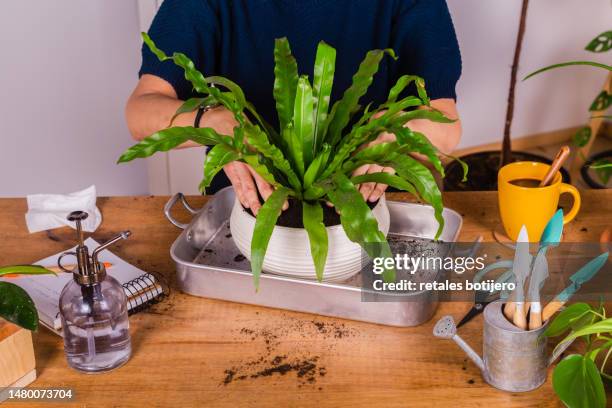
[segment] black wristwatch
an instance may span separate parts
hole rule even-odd
[[[201,106],[198,108],[194,122],[194,126],[195,128],[199,128],[201,119],[204,113],[211,109],[212,109],[218,106],[218,104],[213,104],[211,105]]]

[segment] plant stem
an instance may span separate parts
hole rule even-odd
[[[597,337],[598,340],[601,340],[612,341],[612,338],[609,337],[604,335],[598,334]]]
[[[515,90],[521,50],[526,26],[526,19],[529,0],[523,0],[516,43],[515,50],[511,72],[511,76],[509,90],[506,116],[505,123],[502,147],[502,151],[500,163],[500,167],[509,163],[512,161],[511,132],[511,127],[513,119],[514,109]]]
[[[603,315],[599,313],[592,309],[590,310],[589,311],[599,317],[603,320],[607,319],[606,318],[605,315]]]
[[[612,352],[612,347],[610,348],[609,348],[607,353],[603,361],[601,366],[600,371],[603,375],[604,371],[607,361],[609,357]]]

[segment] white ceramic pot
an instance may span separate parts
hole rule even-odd
[[[263,264],[263,270],[269,273],[306,279],[316,279],[315,267],[311,255],[307,232],[302,228],[275,226],[266,253]],[[323,280],[329,282],[346,280],[360,271],[365,257],[360,246],[348,239],[341,225],[326,227],[328,238],[328,253]],[[256,219],[244,209],[238,200],[235,201],[230,220],[230,227],[233,239],[237,247],[246,258],[251,259],[251,242]],[[384,195],[372,210],[374,217],[377,219],[380,231],[387,235],[390,223],[390,216]]]

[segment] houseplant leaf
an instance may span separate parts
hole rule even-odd
[[[323,210],[319,202],[310,203],[306,201],[303,201],[303,224],[309,238],[310,247],[318,281],[322,282],[328,250],[328,238],[324,223],[323,222]]]
[[[21,275],[32,275],[51,274],[56,275],[56,273],[52,271],[41,266],[35,265],[13,265],[11,266],[0,267],[0,277],[8,275],[18,274]]]
[[[294,104],[298,78],[297,64],[295,58],[292,56],[290,46],[287,38],[275,39],[274,58],[275,64],[274,71],[275,77],[273,93],[276,105],[280,126],[282,131],[292,119],[294,110]]]
[[[384,161],[389,155],[399,150],[401,146],[396,142],[386,142],[372,145],[361,150],[351,157],[351,160],[345,162],[342,167],[342,171],[346,174],[351,173],[360,166],[364,164],[376,163]]]
[[[574,303],[566,308],[558,314],[555,318],[549,325],[544,333],[545,336],[554,337],[559,336],[571,328],[572,323],[580,319],[584,316],[589,315],[592,309],[587,303]]]
[[[150,156],[157,152],[170,150],[190,140],[203,145],[216,145],[221,143],[232,144],[232,138],[224,135],[220,135],[211,128],[176,127],[161,130],[146,138],[126,150],[120,157],[117,163],[128,162],[137,158],[142,158]]]
[[[392,256],[390,247],[384,235],[379,229],[377,220],[359,192],[350,180],[343,173],[339,172],[334,175],[333,180],[334,188],[330,189],[327,194],[330,200],[339,211],[341,223],[345,232],[350,240],[361,245],[371,258]],[[389,282],[395,280],[395,269],[387,269],[383,274],[383,279]]]
[[[607,319],[596,322],[580,329],[572,332],[561,341],[560,344],[568,342],[573,340],[579,337],[589,335],[601,333],[608,333],[612,332],[612,318],[607,318]]]
[[[315,59],[313,85],[314,111],[314,136],[313,151],[315,155],[318,151],[323,141],[325,129],[325,121],[327,120],[335,69],[336,54],[336,50],[322,41],[318,45]]]
[[[279,184],[274,175],[265,163],[262,156],[257,154],[248,154],[242,156],[242,160],[251,166],[262,178],[273,186],[278,188]]]
[[[612,103],[612,95],[608,93],[605,90],[600,92],[592,103],[589,109],[590,112],[597,111],[603,111],[610,107]]]
[[[36,308],[33,301],[23,289],[16,285],[8,282],[0,281],[0,316],[8,321],[13,323],[28,330],[35,331],[38,326],[38,316]]]
[[[211,183],[215,175],[227,164],[240,159],[241,155],[236,149],[231,146],[224,144],[220,144],[213,146],[206,155],[205,163],[204,166],[203,179],[200,185],[200,191],[204,191]]]
[[[609,340],[602,343],[597,347],[593,348],[591,348],[589,352],[584,355],[594,362],[596,362],[597,357],[601,351],[603,351],[608,350],[608,354],[612,352],[610,349],[612,348],[612,340]],[[604,374],[605,362],[608,362],[604,360],[600,369],[600,373],[603,375]]]
[[[308,189],[314,182],[325,164],[326,164],[330,154],[331,150],[330,144],[324,143],[319,153],[312,162],[305,173],[304,178],[304,189]]]
[[[398,115],[394,114],[395,110],[390,108],[385,114],[372,120],[360,127],[351,131],[348,135],[343,138],[338,147],[332,161],[321,176],[323,178],[328,177],[335,172],[338,168],[350,155],[354,151],[360,146],[376,138],[380,132],[387,130],[395,129],[403,126],[408,122],[415,119],[425,119],[436,122],[445,123],[453,123],[454,121],[444,116],[441,112],[433,110],[419,110],[402,113]]]
[[[439,228],[436,235],[436,240],[441,233],[444,225],[444,219],[442,216],[443,205],[440,191],[434,178],[429,169],[419,162],[408,155],[402,153],[396,143],[381,143],[362,150],[355,155],[351,161],[345,163],[343,167],[344,172],[351,172],[362,164],[373,163],[394,168],[398,176],[404,179],[415,187],[420,198],[432,205],[434,209],[434,215],[439,224]]]
[[[170,121],[169,126],[173,126],[172,125],[177,116],[184,113],[192,112],[196,110],[201,106],[206,106],[206,105],[214,103],[214,100],[211,98],[198,97],[196,98],[191,98],[183,102],[176,111],[172,117]]]
[[[442,215],[443,207],[442,199],[440,191],[434,178],[429,169],[419,162],[408,155],[402,155],[395,153],[389,157],[384,165],[393,167],[398,175],[408,181],[415,186],[420,196],[434,208],[434,216],[438,222],[439,226],[434,239],[438,239],[444,227],[444,219]]]
[[[432,145],[425,135],[419,132],[415,132],[406,127],[402,127],[391,130],[396,136],[397,141],[400,146],[404,145],[413,152],[419,153],[425,155],[442,177],[444,177],[444,168],[438,155],[438,151],[436,147]]]
[[[373,50],[368,52],[352,79],[352,84],[344,93],[340,101],[336,102],[332,108],[332,113],[328,118],[329,123],[327,132],[326,141],[333,146],[339,141],[343,130],[348,124],[350,119],[351,113],[355,111],[358,105],[359,100],[367,91],[373,80],[374,74],[378,71],[380,63],[385,54],[395,57],[393,50],[387,49],[385,50]]]
[[[287,188],[281,187],[274,191],[263,204],[257,215],[251,245],[251,267],[256,289],[259,289],[259,280],[265,255],[269,241],[278,218],[281,212],[282,207],[290,192]]]
[[[602,182],[603,185],[607,185],[612,174],[612,162],[606,159],[600,159],[593,163],[594,164],[590,167],[594,169],[597,175]]]
[[[293,164],[293,167],[295,171],[299,176],[303,176],[304,172],[304,165],[303,144],[301,139],[297,135],[292,121],[282,130],[282,138],[286,143],[288,147],[286,156],[288,156]]]
[[[271,160],[274,166],[285,175],[293,188],[297,191],[301,191],[301,183],[296,174],[293,170],[290,163],[285,157],[280,149],[274,145],[270,143],[266,134],[258,127],[247,124],[245,126],[245,135],[250,146],[254,148],[265,157]]]
[[[424,105],[429,106],[429,99],[426,92],[424,79],[418,76],[412,75],[403,75],[397,80],[395,85],[391,89],[389,93],[388,98],[387,104],[391,102],[395,102],[402,91],[409,85],[414,81],[419,97]]]
[[[234,116],[238,123],[243,124],[245,120],[242,114],[243,106],[236,102],[236,96],[231,97],[215,87],[209,87],[206,79],[202,73],[197,70],[193,61],[184,54],[176,52],[171,56],[166,55],[163,51],[159,49],[148,35],[148,33],[141,33],[144,42],[160,61],[172,60],[175,64],[183,69],[185,79],[191,83],[195,91],[201,94],[209,95],[212,99],[212,102],[221,104],[234,113]]]
[[[222,86],[228,89],[236,102],[236,106],[241,111],[245,109],[252,115],[262,128],[264,128],[270,135],[274,137],[275,141],[278,139],[278,133],[273,129],[271,125],[264,120],[259,114],[254,107],[246,98],[243,91],[239,85],[225,77],[219,76],[211,76],[206,78],[206,82],[208,83]],[[242,118],[240,114],[238,118]]]
[[[210,76],[205,78],[206,83],[220,85],[226,88],[230,91],[234,98],[237,104],[237,106],[243,109],[247,106],[247,101],[243,91],[239,85],[232,81],[227,78],[220,76]]]
[[[391,120],[392,126],[404,125],[412,120],[419,119],[425,119],[433,122],[442,123],[453,123],[457,121],[447,117],[441,112],[437,110],[431,109],[419,109],[402,113]]]
[[[594,362],[590,358],[580,355],[574,354],[565,358],[558,364],[553,373],[553,387],[556,393],[559,397],[568,407],[575,408],[605,408],[606,404],[606,398],[603,383]]]
[[[557,68],[569,66],[586,65],[604,69],[612,72],[612,66],[596,62],[590,61],[569,61],[571,62],[566,62],[552,65],[542,68],[531,73],[524,77],[523,80],[526,80],[530,78],[543,72]]]
[[[294,103],[293,126],[294,134],[295,138],[292,143],[301,145],[302,157],[298,160],[301,165],[299,169],[301,175],[303,176],[305,167],[309,166],[312,161],[314,153],[314,124],[313,105],[314,103],[312,90],[307,76],[301,76],[298,81],[295,103]]]
[[[588,52],[589,51],[596,53],[602,53],[607,51],[612,48],[612,31],[607,31],[600,34],[587,44],[585,48]]]
[[[384,172],[375,173],[367,174],[362,175],[351,178],[351,182],[355,184],[355,185],[370,182],[384,184],[397,189],[409,192],[417,196],[419,196],[413,185],[408,182],[404,179],[396,175],[394,175]]]
[[[144,42],[153,53],[157,56],[160,61],[172,60],[177,65],[183,68],[185,77],[193,86],[196,91],[202,94],[208,94],[209,92],[205,78],[195,67],[194,63],[185,55],[181,53],[175,53],[171,56],[166,55],[165,52],[158,48],[147,33],[142,32],[141,35]]]

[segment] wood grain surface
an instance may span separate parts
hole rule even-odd
[[[26,330],[0,319],[0,387],[8,387],[15,383],[35,368],[35,359],[33,351],[32,338],[31,333]]]
[[[396,328],[200,298],[180,293],[175,289],[166,301],[130,318],[134,357],[123,367],[107,374],[84,375],[71,370],[65,361],[61,339],[44,329],[34,335],[38,378],[31,386],[36,388],[69,387],[74,389],[77,399],[61,406],[109,407],[114,406],[145,407],[245,406],[304,407],[371,407],[442,406],[535,407],[562,406],[552,391],[550,375],[546,384],[533,392],[513,394],[497,390],[484,383],[479,372],[458,347],[450,342],[433,338],[432,327],[437,319],[447,313],[459,318],[472,306],[467,302],[443,303],[432,320],[422,326],[411,328]],[[105,220],[92,237],[102,242],[123,229],[131,229],[133,236],[113,247],[113,251],[140,268],[165,275],[170,281],[174,281],[174,267],[168,249],[180,232],[163,217],[162,208],[169,197],[112,197],[97,200]],[[65,228],[28,235],[24,219],[26,199],[0,199],[0,264],[30,263],[76,244],[74,231]],[[481,234],[487,242],[493,240],[492,231],[498,224],[497,195],[492,192],[473,193],[445,193],[445,204],[465,217],[460,241],[471,241]],[[601,232],[611,221],[612,191],[582,191],[583,207],[576,219],[565,227],[565,241],[597,241]],[[482,315],[461,329],[461,336],[477,350],[481,350]],[[189,201],[197,208],[205,203],[207,197],[190,197]],[[389,194],[391,200],[410,200],[407,194]],[[176,218],[189,221],[187,212],[176,208]],[[279,370],[269,370],[275,357]]]

